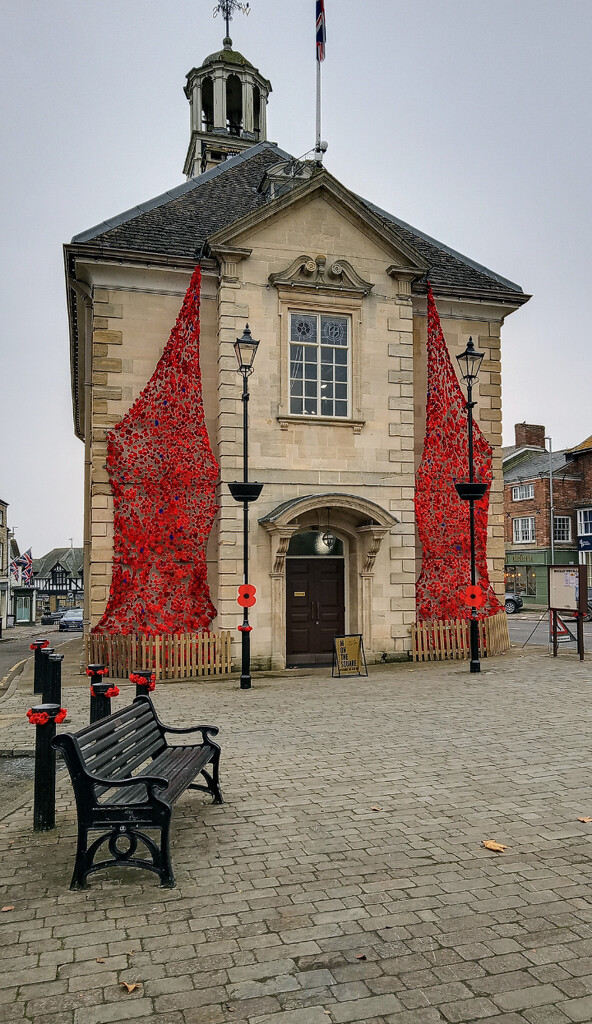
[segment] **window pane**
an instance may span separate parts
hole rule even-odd
[[[349,413],[348,399],[349,365],[349,318],[322,314],[290,313],[290,411],[299,414],[348,417]],[[302,397],[304,409],[300,408]]]
[[[347,346],[347,320],[344,318],[322,316],[321,319],[321,337],[324,342],[330,342],[332,345]]]
[[[316,342],[317,334],[317,320],[316,316],[310,316],[299,314],[292,314],[291,319],[292,326],[291,335],[292,340],[312,341]]]

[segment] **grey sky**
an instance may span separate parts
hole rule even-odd
[[[515,421],[545,423],[555,448],[574,445],[592,433],[589,399],[590,175],[590,126],[592,7],[590,0],[375,0],[327,0],[327,58],[323,66],[323,135],[329,143],[325,166],[348,187],[424,231],[521,285],[534,298],[508,320],[503,332],[504,441],[511,444]],[[74,234],[180,183],[188,138],[188,105],[182,90],[188,70],[221,45],[224,23],[212,17],[213,0],[23,0],[18,4],[2,3],[1,111],[3,128],[1,177],[2,309],[0,496],[10,503],[9,518],[21,547],[39,556],[52,547],[82,542],[82,444],[72,436],[68,342],[61,244]],[[297,156],[314,146],[314,0],[251,0],[251,16],[236,15],[230,30],[235,45],[274,85],[269,107],[269,138]]]

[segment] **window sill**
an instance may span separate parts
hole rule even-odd
[[[277,420],[282,430],[286,430],[290,425],[299,424],[347,427],[351,429],[357,434],[361,433],[362,428],[365,424],[364,420],[345,418],[337,418],[306,415],[296,415],[286,414],[277,416]]]

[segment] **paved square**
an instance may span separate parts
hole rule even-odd
[[[467,663],[371,667],[369,679],[332,680],[326,671],[256,679],[253,691],[239,691],[237,679],[158,685],[154,700],[164,720],[176,725],[207,721],[221,726],[223,806],[211,806],[202,794],[186,792],[173,812],[172,856],[178,887],[163,891],[152,874],[123,868],[93,876],[87,893],[68,891],[74,856],[75,821],[69,779],[60,774],[56,831],[33,835],[30,804],[11,812],[0,827],[0,904],[15,907],[0,913],[0,1020],[55,1024],[92,1024],[149,1020],[161,1024],[296,1024],[480,1022],[546,1024],[592,1020],[592,825],[578,822],[579,816],[592,816],[590,669],[570,655],[551,660],[542,649],[483,662],[482,675],[469,675]],[[85,724],[88,711],[87,683],[71,678],[64,692],[73,730]],[[19,687],[0,703],[0,716],[22,714],[31,703],[30,680],[25,673]],[[34,729],[13,722],[0,732],[17,748],[32,745]],[[480,846],[485,838],[508,845],[505,854],[490,853]],[[114,702],[114,709],[130,702],[131,685]]]

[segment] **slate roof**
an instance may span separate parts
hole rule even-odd
[[[53,549],[45,555],[37,559],[33,559],[33,572],[35,577],[42,578],[46,578],[50,576],[52,570],[58,563],[74,577],[79,575],[82,569],[84,558],[84,552],[83,548],[75,548],[66,547]]]
[[[549,477],[549,453],[543,449],[538,453],[534,452],[520,461],[504,470],[504,484],[513,484],[531,481],[536,479]],[[560,474],[564,480],[570,477],[569,469],[573,464],[566,459],[567,450],[562,450],[552,453],[552,463],[553,475]]]
[[[265,172],[279,161],[293,159],[273,143],[263,141],[216,167],[161,195],[75,236],[72,244],[91,243],[107,255],[110,249],[167,255],[171,257],[197,259],[210,236],[268,203],[270,199],[259,188]],[[521,304],[529,299],[520,287],[400,220],[366,200],[361,199],[368,209],[383,222],[389,234],[395,233],[430,264],[430,281],[435,291],[495,299]],[[415,282],[414,291],[425,292],[425,284]]]

